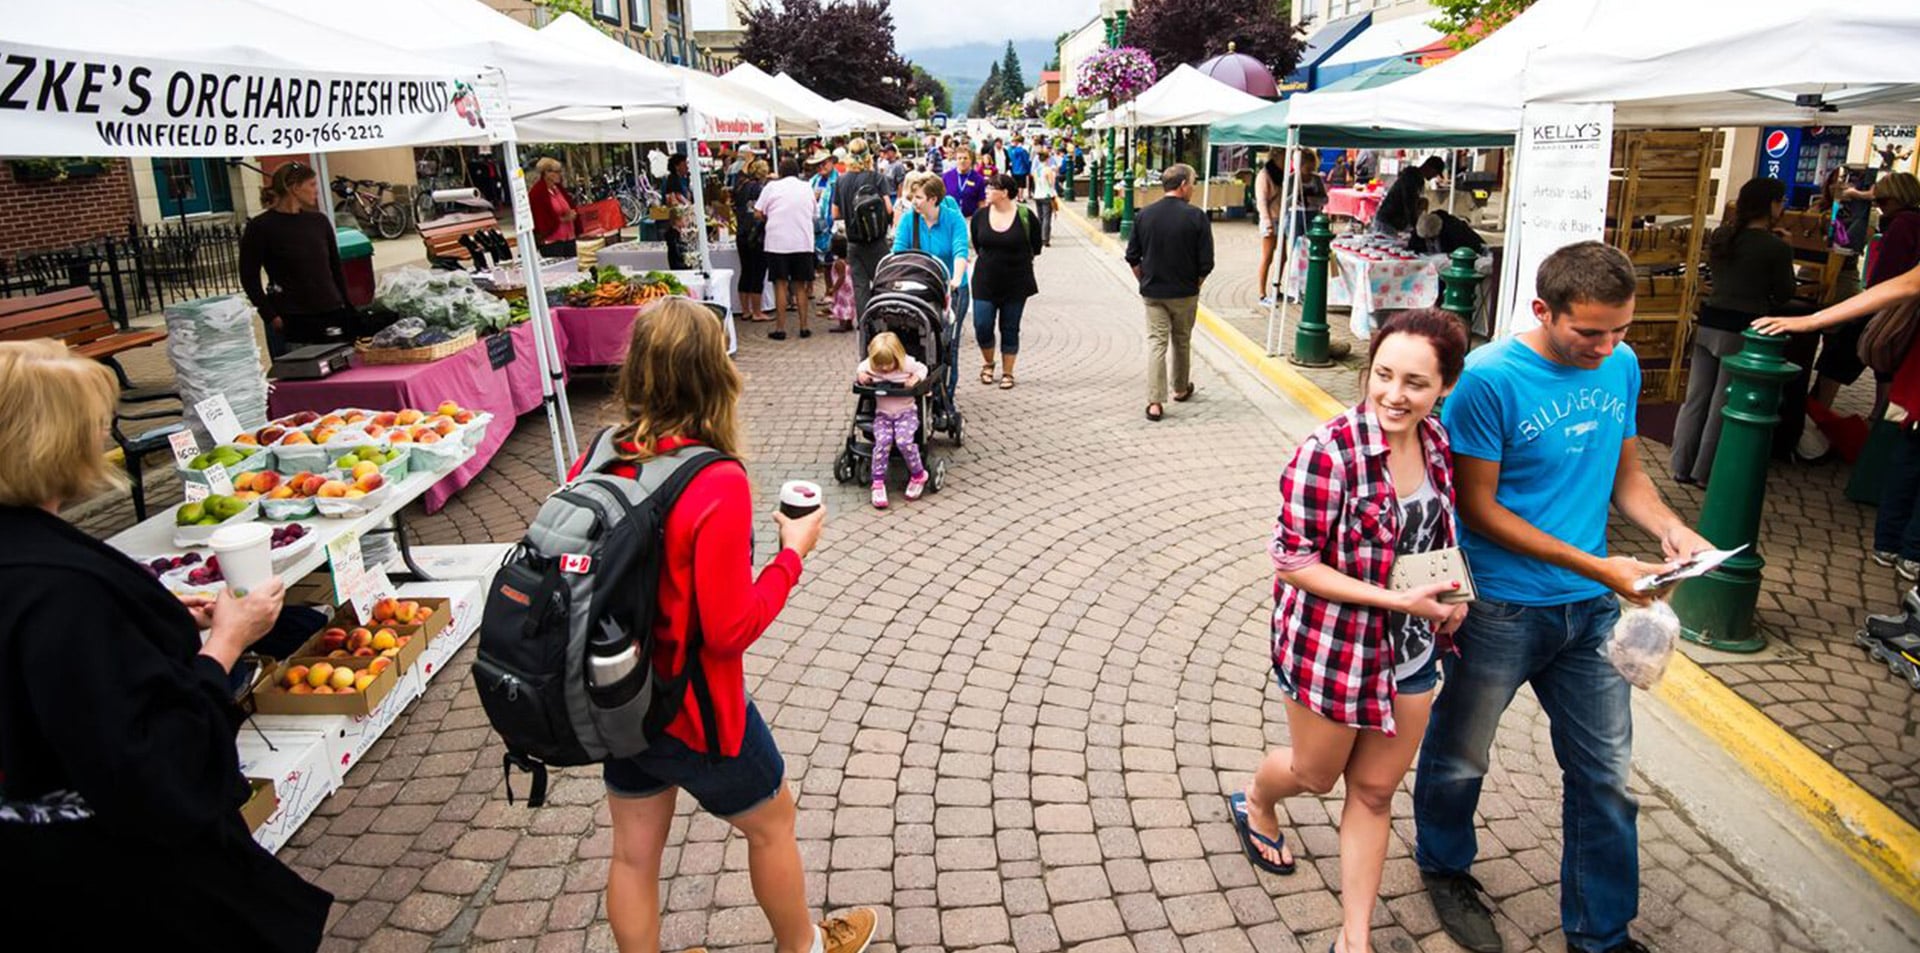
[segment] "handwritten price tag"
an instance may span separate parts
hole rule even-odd
[[[327,551],[336,595],[335,604],[343,604],[349,602],[359,583],[360,578],[365,575],[359,536],[354,534],[343,534],[327,544]],[[364,620],[368,617],[363,614],[360,618]]]
[[[169,442],[178,467],[185,468],[193,458],[200,453],[194,433],[190,430],[183,430],[169,436]]]
[[[213,494],[227,496],[233,495],[234,489],[230,475],[224,465],[217,463],[212,463],[203,472],[206,478],[207,484]]]
[[[228,444],[233,442],[244,430],[224,394],[216,394],[195,404],[196,413],[216,444]]]
[[[187,482],[182,484],[184,500],[189,503],[198,502],[207,498],[211,492],[206,485],[192,482]]]

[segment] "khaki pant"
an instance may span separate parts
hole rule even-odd
[[[1172,299],[1143,299],[1145,305],[1148,346],[1148,404],[1165,404],[1169,392],[1168,369],[1170,344],[1172,388],[1176,392],[1185,392],[1191,384],[1191,341],[1197,313],[1197,296]]]

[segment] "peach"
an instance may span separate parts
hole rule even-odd
[[[475,415],[472,411],[463,410],[458,413],[452,415],[456,424],[464,425],[469,423],[474,419]]]
[[[374,619],[378,622],[388,622],[395,618],[399,604],[397,600],[390,597],[386,597],[376,601],[372,609]]]
[[[382,628],[372,637],[371,647],[378,651],[394,648],[398,646],[397,634],[390,628]]]
[[[387,428],[377,424],[370,424],[365,431],[369,437],[377,438],[387,434]]]
[[[309,673],[309,668],[304,665],[294,665],[287,670],[283,678],[283,683],[289,686],[303,684]]]
[[[317,427],[336,427],[344,425],[347,421],[338,414],[328,414],[321,417],[315,422]]]
[[[344,629],[336,627],[325,629],[320,638],[320,648],[329,651],[348,646],[348,635]]]
[[[312,694],[315,690],[312,686],[304,682],[290,686],[287,690],[289,694],[300,695]]]
[[[366,669],[368,673],[377,674],[389,668],[393,663],[393,659],[388,657],[376,657],[373,661],[369,663]]]
[[[336,649],[328,652],[326,657],[332,659],[341,659],[350,657],[351,653],[344,649]]]
[[[384,412],[373,415],[371,424],[382,427],[392,427],[397,421],[397,413],[393,412]]]
[[[354,688],[359,691],[365,691],[374,681],[378,677],[378,673],[370,671],[363,671],[355,677],[354,684]]]
[[[337,428],[325,427],[316,427],[312,434],[314,444],[326,444],[338,433]]]
[[[258,445],[259,441],[254,434],[247,433],[243,433],[236,436],[233,441],[235,444],[253,446]]]
[[[251,490],[236,490],[233,495],[235,499],[247,502],[251,502],[256,500],[261,496],[258,492]]]
[[[318,488],[317,496],[325,498],[340,498],[346,496],[350,488],[348,484],[342,481],[334,480],[326,480]]]
[[[362,627],[356,627],[346,637],[345,645],[350,649],[358,649],[369,645],[372,640],[372,633],[369,629]]]
[[[440,441],[440,435],[430,430],[415,435],[415,442],[422,444],[433,444]]]
[[[397,645],[394,647],[386,649],[380,651],[379,655],[384,657],[397,659],[399,648]]]
[[[458,426],[451,417],[435,417],[433,425],[434,431],[443,437],[450,435],[455,432]]]
[[[327,683],[331,678],[335,667],[327,662],[316,662],[311,667],[306,676],[308,684],[316,688]]]
[[[419,423],[426,416],[422,411],[408,408],[397,412],[394,419],[395,425],[408,426]]]
[[[270,445],[280,440],[287,432],[284,428],[275,426],[263,427],[257,434],[259,444]]]
[[[337,690],[352,685],[356,675],[356,671],[348,667],[342,666],[334,669],[330,676],[329,683]]]
[[[355,488],[369,493],[379,489],[386,483],[383,475],[379,473],[376,466],[375,471],[364,475],[357,476],[354,484]]]
[[[368,495],[368,491],[356,487],[347,490],[343,495],[344,498],[351,499],[358,499],[363,498]]]
[[[328,481],[323,477],[315,475],[310,475],[302,482],[300,490],[301,495],[309,497],[319,496],[326,485]]]
[[[360,480],[370,475],[377,475],[380,471],[380,465],[371,461],[361,461],[353,466],[350,472],[354,480]]]
[[[336,689],[335,694],[344,695],[356,694],[360,692],[352,685],[348,685],[348,686]]]
[[[407,431],[395,428],[389,436],[390,442],[394,444],[412,443],[414,440],[411,434]]]
[[[292,499],[295,495],[294,488],[289,484],[284,484],[275,488],[267,494],[267,499]]]
[[[395,603],[393,619],[401,624],[412,624],[420,615],[421,605],[416,601],[408,600]]]
[[[398,637],[398,647],[405,647],[410,641],[413,636],[411,635],[403,635]]]
[[[233,488],[237,491],[242,491],[251,489],[254,475],[252,472],[243,472],[232,476],[230,482]]]
[[[450,417],[460,412],[461,408],[457,403],[451,400],[446,400],[439,404],[436,410],[437,414]]]
[[[356,410],[347,412],[342,418],[343,422],[347,424],[352,424],[367,419],[368,415],[361,411]]]
[[[309,436],[304,432],[296,430],[288,433],[280,441],[281,445],[304,445],[313,443]]]
[[[293,414],[287,421],[295,426],[305,426],[319,419],[319,415],[315,412],[309,411],[300,411]]]
[[[353,657],[371,658],[376,657],[378,653],[369,647],[363,647],[355,650],[351,653]]]
[[[262,470],[254,473],[250,488],[262,492],[270,492],[282,485],[284,479],[281,474],[270,470]]]
[[[323,685],[312,688],[311,693],[317,695],[331,695],[336,693],[333,687],[329,685]]]

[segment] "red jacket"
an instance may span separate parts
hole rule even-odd
[[[528,188],[528,199],[533,218],[535,238],[543,244],[576,238],[575,222],[561,220],[554,200],[556,195],[565,208],[572,209],[575,205],[563,187],[550,187],[543,177]]]
[[[700,657],[714,703],[722,755],[738,756],[744,731],[747,699],[741,657],[775,619],[801,574],[801,558],[792,549],[782,549],[755,578],[752,563],[752,502],[749,482],[742,466],[728,461],[709,467],[693,479],[666,518],[665,566],[659,586],[653,662],[656,673],[668,677],[682,669],[690,605],[697,600],[704,642]],[[691,684],[680,712],[666,730],[694,750],[708,751],[709,730],[702,723]],[[696,442],[668,437],[659,442],[660,452],[672,451]],[[635,471],[631,464],[617,464],[606,471],[631,478]],[[569,480],[579,475],[584,457],[569,472]]]
[[[1864,286],[1870,287],[1911,270],[1920,262],[1920,209],[1904,208],[1882,218],[1881,234]]]

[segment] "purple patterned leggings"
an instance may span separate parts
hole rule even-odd
[[[879,485],[885,482],[892,449],[897,445],[908,466],[912,477],[919,478],[925,471],[916,438],[919,421],[917,408],[909,408],[897,415],[876,414],[873,423],[872,477],[874,484]]]

